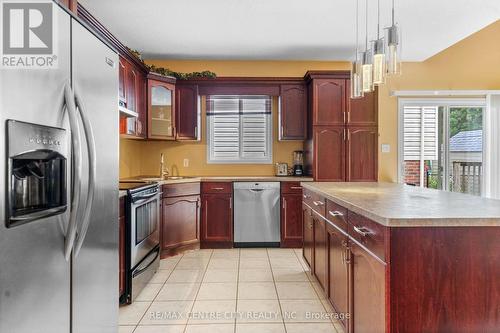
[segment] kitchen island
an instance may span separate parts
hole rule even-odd
[[[500,201],[460,194],[387,183],[312,183],[303,183],[304,257],[331,304],[341,317],[346,332],[498,332],[500,328]]]

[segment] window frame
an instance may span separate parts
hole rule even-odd
[[[485,166],[487,157],[486,154],[486,122],[488,109],[487,105],[487,101],[485,97],[451,98],[435,98],[431,97],[409,98],[398,97],[398,150],[397,181],[404,184],[404,106],[435,106],[439,108],[444,107],[443,123],[444,121],[443,134],[446,139],[444,152],[445,156],[445,163],[448,164],[450,156],[449,147],[449,138],[450,128],[449,117],[451,108],[470,107],[477,107],[483,108],[483,117],[482,138],[483,143],[482,160],[482,165]],[[487,170],[483,166],[483,175],[481,179],[481,187],[482,191],[481,196],[484,196],[485,183]],[[450,175],[447,166],[444,171],[443,178],[448,180]],[[438,190],[449,191],[448,186],[448,181],[443,182],[443,188]]]
[[[274,97],[270,95],[252,95],[244,94],[240,95],[226,94],[228,95],[220,94],[216,94],[212,95],[207,95],[206,100],[205,117],[206,115],[207,147],[206,153],[207,155],[207,164],[253,164],[266,165],[273,164],[273,145],[274,141],[273,132],[274,120],[273,122],[274,108]],[[208,114],[210,111],[210,96],[236,97],[240,99],[246,97],[251,97],[253,98],[261,96],[270,99],[270,114],[268,115],[269,119],[267,123],[267,127],[266,136],[269,140],[266,140],[266,149],[269,155],[264,159],[241,159],[241,149],[239,159],[213,159],[211,155],[211,149],[213,140],[212,137],[210,116]],[[240,127],[240,134],[242,131],[242,123],[240,117],[239,129]],[[240,150],[242,141],[241,136],[240,135]]]

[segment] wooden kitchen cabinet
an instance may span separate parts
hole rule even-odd
[[[346,120],[346,115],[345,113],[347,109],[346,102],[346,79],[328,78],[320,78],[312,80],[312,102],[313,126],[335,126],[344,125]]]
[[[178,253],[184,249],[194,245],[194,248],[199,247],[200,235],[200,195],[195,195],[191,196],[184,196],[162,199],[162,239],[161,244],[162,256]]]
[[[282,204],[281,213],[281,247],[302,247],[302,194],[282,194],[281,197]]]
[[[385,319],[386,315],[386,305],[385,301],[386,295],[385,289],[386,283],[386,278],[385,273],[386,265],[374,256],[354,242],[352,242],[350,246],[352,257],[352,263],[353,267],[352,272],[353,277],[352,280],[353,285],[352,292],[352,332],[386,332],[386,327]]]
[[[317,181],[377,181],[378,177],[377,163],[378,147],[378,106],[377,89],[373,93],[369,93],[363,98],[354,100],[350,99],[350,84],[349,71],[313,71],[306,73],[305,79],[308,84],[308,134],[304,143],[305,169],[307,174],[311,175]]]
[[[133,138],[146,138],[146,105],[145,101],[146,85],[146,77],[142,70],[122,57],[119,58],[119,105],[120,109],[124,109],[136,113],[138,117],[125,116],[122,114],[120,118],[120,134]]]
[[[147,109],[148,119],[148,138],[153,139],[174,140],[176,136],[175,98],[175,78],[171,78],[151,73],[147,77],[147,91],[148,105]]]
[[[327,224],[328,250],[328,298],[335,310],[339,315],[340,321],[344,328],[345,332],[348,332],[350,312],[350,297],[351,279],[352,275],[351,270],[351,257],[349,249],[348,237],[332,225]]]
[[[378,155],[377,151],[378,143],[378,131],[376,127],[368,127],[352,126],[347,128],[347,134],[346,155],[347,159],[346,164],[346,180],[352,182],[363,182],[371,181],[376,182],[378,178]]]
[[[312,270],[313,266],[314,245],[313,232],[313,225],[312,210],[303,203],[302,211],[303,219],[303,256],[306,262]]]
[[[200,183],[196,182],[188,182],[190,183],[168,184],[162,186],[161,222],[161,254],[162,258],[178,254],[186,250],[198,249],[200,241]]]
[[[333,127],[327,126],[315,126],[313,130],[314,160],[314,168],[315,180],[320,181],[345,181],[346,168],[345,167],[345,147],[346,131],[344,127],[340,126]]]
[[[307,93],[305,85],[301,84],[280,85],[280,107],[279,111],[280,113],[279,122],[280,120],[279,137],[280,140],[303,140],[306,138],[307,126]]]
[[[232,248],[233,242],[233,215],[232,188],[231,183],[212,183],[208,182],[202,184],[202,198],[201,241],[201,248]]]
[[[196,140],[200,139],[200,97],[198,91],[198,85],[194,84],[177,84],[175,88],[176,101],[175,105],[176,113],[176,140]]]
[[[327,239],[326,224],[324,220],[317,216],[313,216],[313,232],[314,254],[313,259],[314,263],[313,267],[313,271],[318,280],[319,283],[325,292],[328,290],[328,282],[327,259],[328,255],[327,250]]]
[[[350,103],[347,103],[348,107],[347,114],[347,126],[361,126],[376,127],[378,123],[378,88],[376,88],[374,92],[369,93],[365,93],[364,97],[357,99],[350,99]],[[347,87],[347,99],[350,96],[349,85]]]

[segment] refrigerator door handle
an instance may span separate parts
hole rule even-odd
[[[78,207],[80,198],[82,167],[81,137],[78,124],[76,107],[74,99],[74,94],[69,84],[66,84],[64,88],[64,101],[62,107],[62,111],[66,107],[71,132],[72,152],[72,186],[71,197],[72,195],[69,222],[65,238],[65,247],[64,252],[66,261],[69,261],[76,235],[77,227],[77,219]]]
[[[87,202],[85,203],[85,207],[81,229],[77,237],[74,256],[77,257],[85,239],[90,222],[90,217],[93,204],[96,184],[95,185],[96,173],[96,153],[95,138],[91,123],[88,117],[86,108],[79,92],[75,88],[75,102],[82,121],[86,139],[89,161],[89,177],[87,195]]]

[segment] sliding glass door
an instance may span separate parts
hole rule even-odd
[[[400,131],[399,148],[400,182],[412,185],[476,195],[482,195],[483,167],[483,145],[484,139],[483,124],[485,104],[484,100],[411,100],[401,99],[400,104]]]

